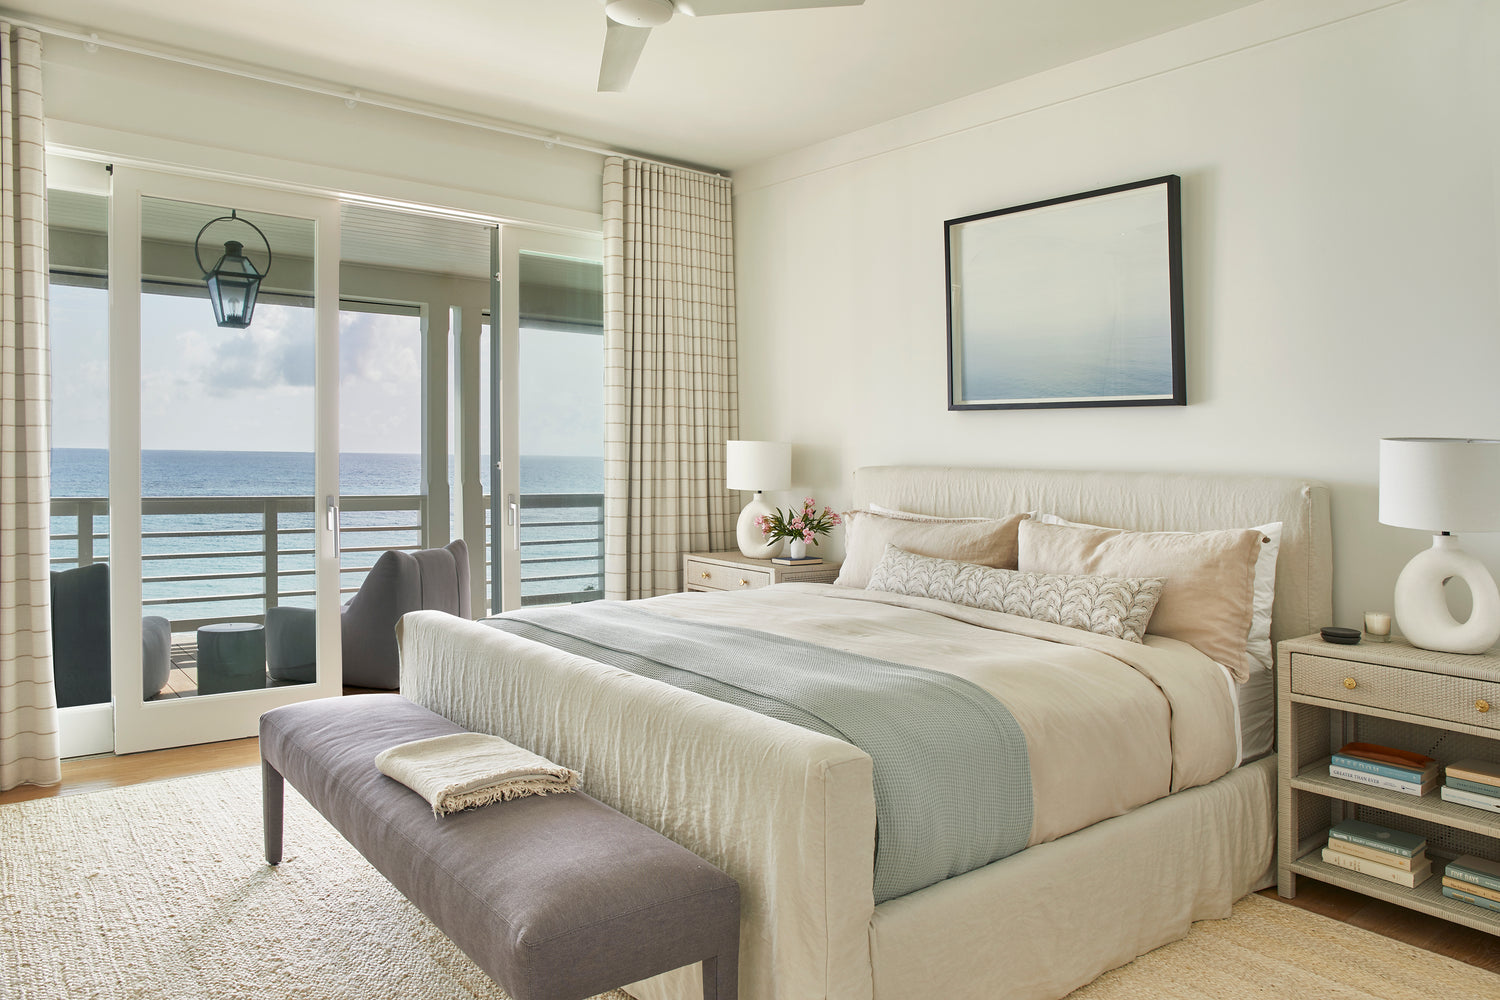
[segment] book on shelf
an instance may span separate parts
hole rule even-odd
[[[1408,871],[1429,860],[1425,850],[1419,852],[1410,858],[1379,849],[1367,847],[1348,841],[1330,838],[1328,847],[1353,856],[1364,858]]]
[[[1445,785],[1440,790],[1440,795],[1443,800],[1491,812],[1500,813],[1500,798],[1465,791]]]
[[[1500,901],[1488,899],[1444,884],[1441,889],[1443,896],[1495,911],[1500,911]]]
[[[1339,765],[1336,756],[1329,766],[1329,774],[1333,777],[1416,796],[1425,795],[1438,785],[1441,776],[1435,771],[1420,783],[1388,776],[1384,774],[1368,772]]]
[[[1500,786],[1500,764],[1488,761],[1470,758],[1447,765],[1446,776],[1484,784],[1491,786]]]
[[[1500,902],[1500,891],[1483,887],[1475,884],[1444,875],[1441,883],[1446,886],[1464,891],[1488,899]]]
[[[1491,861],[1471,855],[1464,855],[1451,862],[1445,867],[1444,875],[1490,889],[1500,891],[1500,862]]]
[[[1358,820],[1344,820],[1330,829],[1329,834],[1331,838],[1354,843],[1410,858],[1427,847],[1425,839],[1417,835]]]
[[[1343,767],[1421,784],[1441,774],[1441,765],[1433,758],[1412,752],[1372,744],[1355,742],[1346,744],[1333,756],[1332,762]]]
[[[1494,786],[1448,775],[1443,782],[1446,786],[1473,793],[1500,799],[1500,786]]]
[[[807,557],[795,559],[790,557],[777,556],[772,558],[772,563],[780,565],[797,566],[802,566],[819,565],[824,561],[819,557]]]
[[[1389,865],[1341,852],[1331,847],[1325,847],[1322,851],[1322,857],[1325,863],[1358,873],[1367,875],[1410,888],[1420,885],[1430,877],[1432,873],[1430,862],[1426,860],[1409,871]]]

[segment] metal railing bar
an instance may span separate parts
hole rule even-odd
[[[522,558],[520,561],[522,565],[549,564],[571,562],[592,561],[597,562],[599,557],[593,554],[589,555],[569,556],[544,556],[529,558]]]
[[[207,558],[212,559],[254,557],[259,558],[263,556],[262,550],[258,548],[252,550],[230,549],[217,551],[174,553],[150,553],[142,554],[141,559],[147,561],[203,559]]]
[[[581,579],[595,579],[600,575],[596,573],[587,573],[585,574],[568,574],[537,576],[531,576],[524,579],[523,583],[557,582],[557,581]]]
[[[142,581],[143,585],[148,585],[173,582],[199,582],[221,580],[246,579],[262,579],[268,574],[263,570],[258,571],[231,572],[208,574],[189,574],[165,576],[143,576]]]
[[[260,593],[248,594],[204,595],[180,596],[161,598],[150,598],[142,600],[143,606],[182,605],[241,600],[260,600],[264,595]]]

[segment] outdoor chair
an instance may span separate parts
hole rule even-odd
[[[379,556],[359,589],[341,609],[341,643],[344,686],[391,690],[399,689],[399,656],[395,634],[396,623],[407,611],[436,610],[471,618],[468,553],[464,540],[456,539],[444,547],[414,551],[388,550]],[[273,679],[292,682],[314,679],[315,611],[302,608],[270,608],[266,617],[267,666]]]
[[[108,564],[97,563],[51,574],[51,610],[54,682],[58,708],[111,702],[111,638]],[[166,617],[150,616],[142,618],[143,700],[152,700],[166,685],[170,672],[171,627]]]

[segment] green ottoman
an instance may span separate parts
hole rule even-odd
[[[202,695],[263,688],[267,687],[264,625],[255,623],[217,623],[200,627],[197,631],[197,691]]]

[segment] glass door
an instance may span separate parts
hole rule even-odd
[[[491,518],[494,573],[491,600],[495,610],[602,600],[604,585],[603,467],[604,398],[601,241],[501,227],[498,293],[501,336],[492,340],[492,398],[497,403],[491,445],[496,461]]]
[[[111,202],[110,628],[116,753],[252,736],[262,712],[279,704],[340,694],[337,432],[338,312],[338,210],[333,201],[116,167]]]

